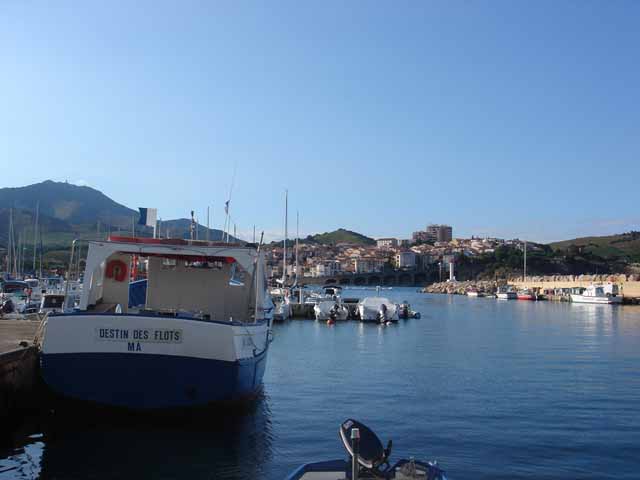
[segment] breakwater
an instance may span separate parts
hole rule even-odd
[[[585,287],[595,283],[612,283],[619,286],[624,297],[636,301],[640,299],[640,276],[636,275],[586,275],[572,276],[557,275],[553,276],[527,276],[525,280],[523,277],[498,280],[474,280],[434,283],[424,288],[424,293],[457,294],[464,294],[471,289],[475,289],[493,294],[499,285],[511,285],[518,289],[529,288],[542,293],[549,290]]]

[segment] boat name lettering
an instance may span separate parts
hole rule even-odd
[[[181,329],[132,329],[110,328],[96,328],[96,338],[100,341],[127,341],[134,340],[139,342],[156,343],[182,343],[183,333]]]

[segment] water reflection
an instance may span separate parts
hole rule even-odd
[[[95,412],[78,416],[68,413],[57,413],[46,418],[42,427],[44,435],[28,437],[24,445],[0,462],[0,480],[11,478],[61,478],[70,479],[145,478],[236,479],[265,477],[272,459],[272,446],[273,440],[269,399],[265,395],[240,409],[200,412],[196,415],[154,418],[117,415],[95,416]]]

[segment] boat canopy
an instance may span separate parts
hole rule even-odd
[[[239,320],[247,317],[249,307],[255,306],[256,283],[255,266],[262,263],[263,256],[253,247],[245,247],[234,244],[161,239],[144,239],[120,237],[113,237],[108,241],[93,241],[89,242],[84,278],[84,286],[79,304],[79,310],[96,309],[119,305],[125,314],[129,308],[129,288],[130,272],[136,260],[147,259],[147,279],[146,300],[142,309],[156,311],[195,312],[217,320],[235,318]],[[263,289],[265,268],[260,268],[258,278],[258,293]]]

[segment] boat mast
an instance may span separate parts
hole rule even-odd
[[[295,281],[296,287],[298,283],[299,271],[299,256],[298,258],[299,252],[299,213],[297,210],[296,215],[296,239],[295,262]]]
[[[285,218],[284,229],[283,252],[283,267],[282,286],[285,287],[286,277],[286,248],[287,244],[288,226],[288,190],[285,190]]]
[[[526,281],[527,263],[527,243],[525,240],[524,245],[524,262],[523,277],[523,281],[527,282]]]
[[[34,276],[36,275],[37,250],[38,229],[39,217],[39,200],[36,205],[36,209],[34,229],[33,246],[33,263],[32,268]]]
[[[208,205],[207,207],[207,226],[206,237],[207,243],[210,239],[210,235],[209,233],[210,225],[210,209]]]

